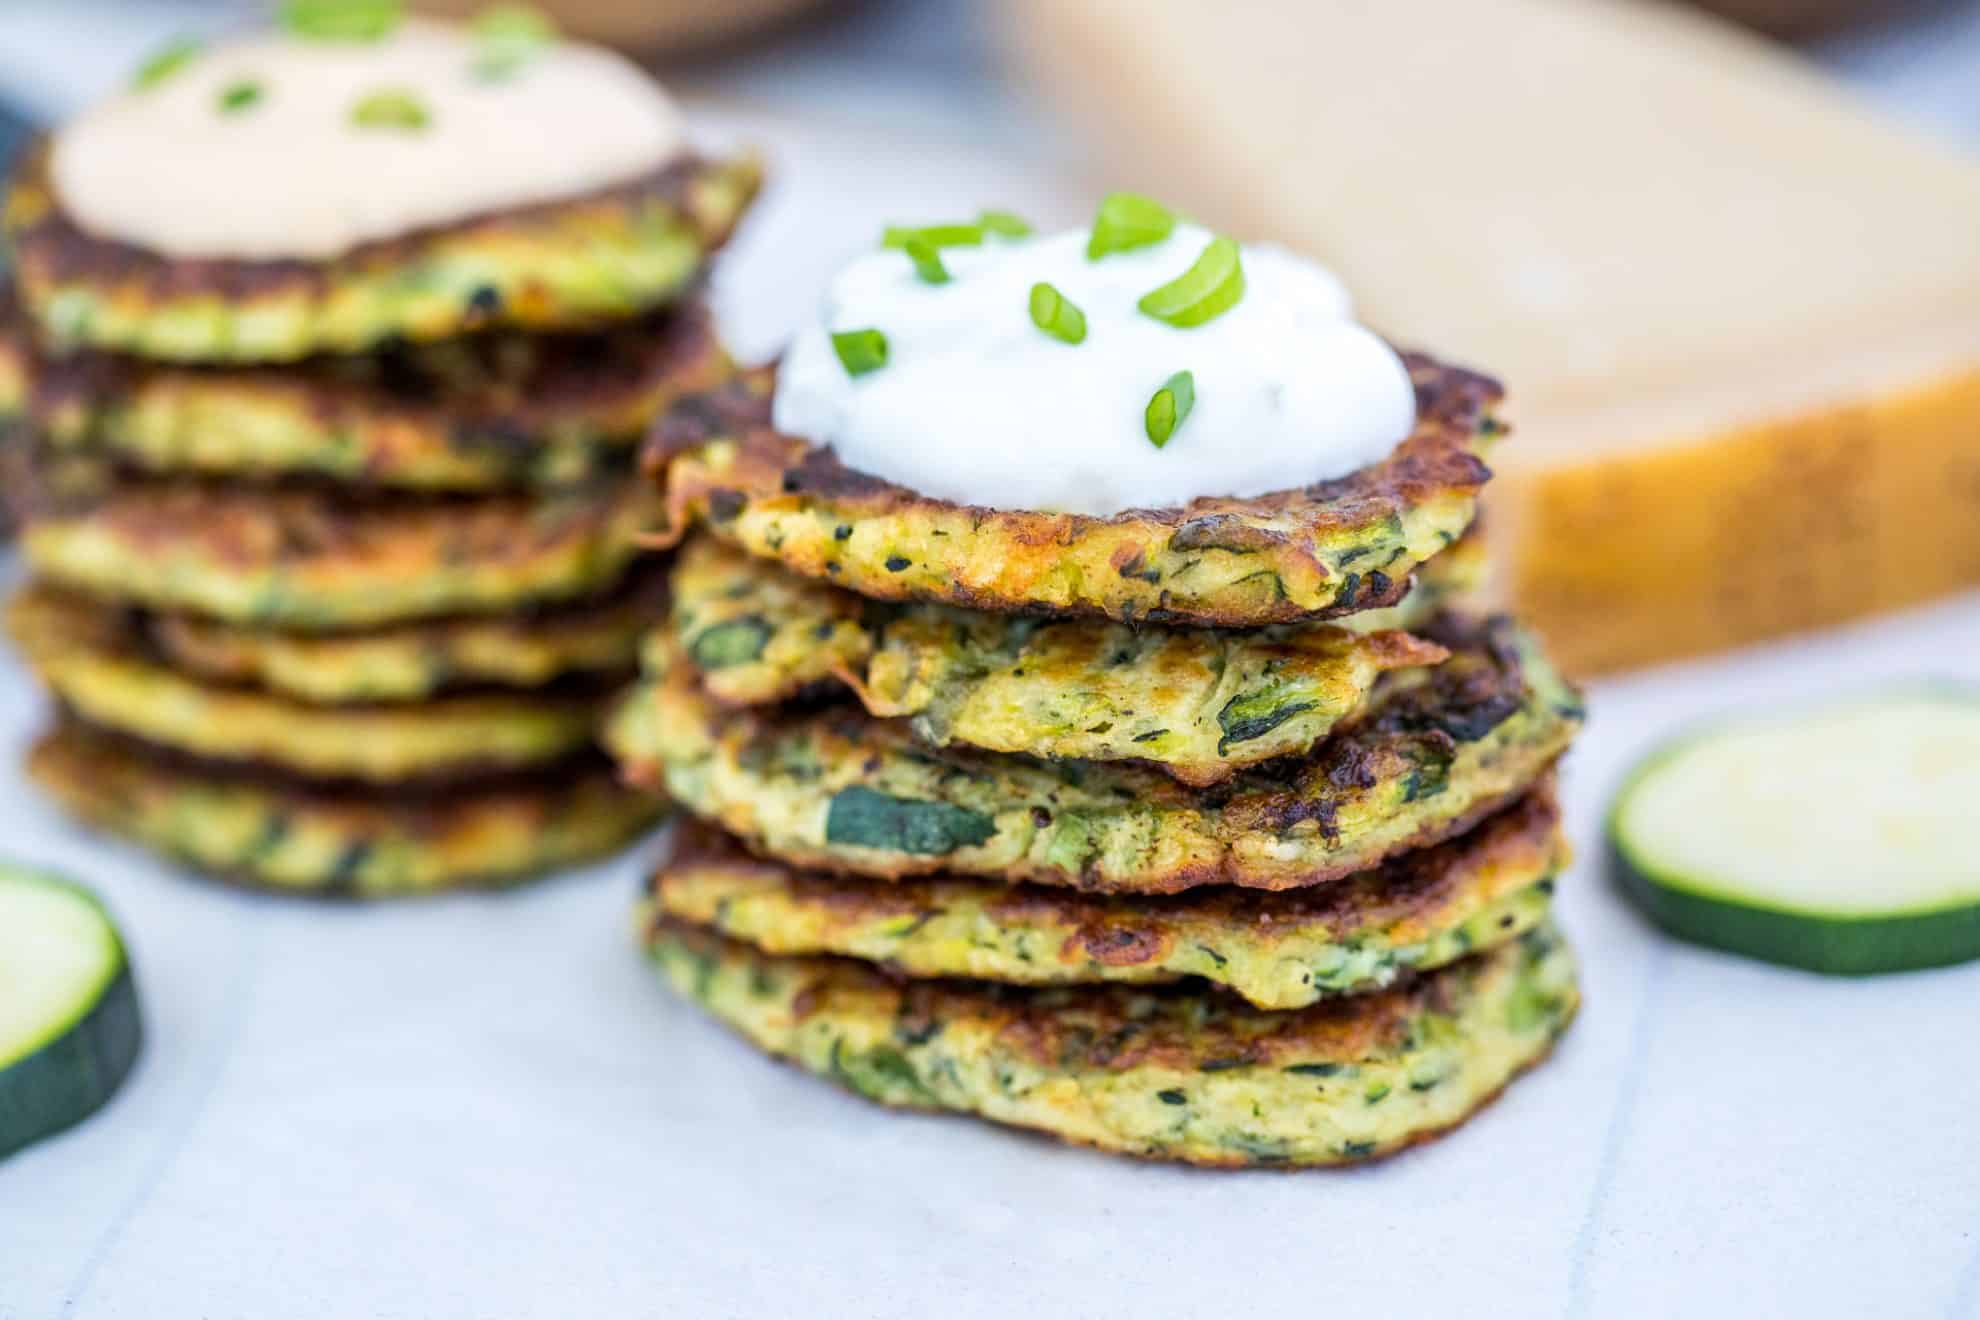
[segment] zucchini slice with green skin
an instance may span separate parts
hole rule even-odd
[[[1680,739],[1655,752],[1627,779],[1609,816],[1608,835],[1616,874],[1622,887],[1653,920],[1683,939],[1777,963],[1828,973],[1857,975],[1925,968],[1980,958],[1980,840],[1973,814],[1980,801],[1980,688],[1946,685],[1889,692],[1767,719],[1739,722]]]
[[[139,1053],[142,1034],[137,994],[120,936],[101,903],[87,891],[58,877],[0,864],[0,1159],[81,1121],[100,1109],[120,1087]]]

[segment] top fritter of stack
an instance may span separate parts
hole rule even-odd
[[[882,250],[854,262],[830,290],[822,321],[803,330],[774,379],[743,383],[720,407],[681,411],[666,421],[652,451],[674,503],[746,550],[875,599],[933,601],[979,609],[1229,628],[1321,620],[1395,603],[1417,567],[1455,542],[1470,525],[1488,472],[1480,453],[1499,432],[1496,381],[1419,355],[1399,355],[1353,320],[1346,291],[1323,270],[1269,245],[1239,246],[1189,224],[1175,224],[1158,238],[1089,258],[1086,231],[1037,240],[953,225],[925,232],[974,234],[975,243],[932,250],[945,278],[926,282],[903,250]]]
[[[483,329],[574,330],[637,316],[688,294],[758,185],[755,160],[710,161],[687,149],[676,109],[654,82],[621,57],[594,47],[558,41],[524,10],[492,10],[471,32],[407,19],[382,0],[301,0],[284,8],[288,31],[205,50],[176,46],[149,62],[126,95],[103,102],[25,160],[3,215],[19,297],[50,352],[99,348],[155,360],[261,364],[440,340]]]

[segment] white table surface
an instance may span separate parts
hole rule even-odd
[[[1555,1058],[1458,1135],[1377,1167],[1343,1174],[1214,1174],[1141,1166],[956,1119],[893,1116],[759,1057],[665,993],[634,952],[626,920],[640,870],[637,856],[511,894],[365,908],[260,898],[198,882],[70,826],[25,787],[14,768],[43,706],[12,662],[0,656],[0,852],[84,875],[104,892],[126,928],[148,1017],[148,1049],[127,1090],[96,1121],[0,1165],[0,1320],[264,1320],[277,1317],[545,1320],[658,1316],[1670,1315],[1980,1317],[1980,1054],[1973,1046],[1980,966],[1853,982],[1778,970],[1678,945],[1649,930],[1605,885],[1598,818],[1616,779],[1650,744],[1696,719],[1928,673],[1980,680],[1980,594],[1902,617],[1595,686],[1592,721],[1565,778],[1570,824],[1585,856],[1561,888],[1562,919],[1583,959],[1587,1007]],[[940,133],[874,145],[827,122],[731,112],[703,117],[713,134],[768,140],[779,181],[720,282],[724,319],[745,350],[768,348],[838,256],[869,241],[874,221],[995,199],[1051,221],[1078,213],[1085,187],[958,149]]]

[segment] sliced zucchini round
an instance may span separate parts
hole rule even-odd
[[[1681,938],[1769,961],[1835,974],[1869,974],[1944,965],[1980,957],[1980,688],[1944,685],[1890,692],[1761,720],[1736,723],[1677,740],[1652,754],[1626,781],[1609,816],[1609,840],[1620,883],[1651,918]]]
[[[61,878],[0,864],[0,1158],[84,1120],[108,1101],[128,1075],[139,1051],[142,1032],[136,991],[119,934],[100,902],[91,893]]]

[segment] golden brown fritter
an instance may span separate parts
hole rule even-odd
[[[662,814],[661,800],[617,785],[609,767],[594,757],[526,781],[507,781],[431,795],[379,794],[304,787],[263,773],[235,774],[158,758],[75,724],[67,724],[38,742],[28,757],[28,775],[64,808],[86,822],[194,867],[253,887],[299,893],[376,898],[504,883],[608,854],[632,839]]]
[[[7,604],[6,631],[37,676],[63,706],[94,726],[211,763],[267,767],[310,780],[378,783],[445,782],[555,763],[591,747],[601,704],[601,692],[487,692],[384,705],[327,706],[301,703],[254,688],[207,684],[160,663],[145,650],[141,630],[120,611],[31,586]]]
[[[1129,626],[1098,619],[1042,619],[924,604],[883,605],[790,573],[707,536],[696,536],[681,550],[672,574],[671,633],[654,644],[683,647],[718,701],[749,703],[789,698],[821,680],[844,683],[876,717],[911,717],[916,735],[931,746],[959,745],[1052,758],[1144,761],[1188,784],[1205,785],[1227,779],[1242,767],[1305,751],[1361,708],[1383,673],[1444,660],[1444,648],[1398,631],[1366,633],[1324,623],[1239,632]]]
[[[1546,918],[1555,875],[1569,858],[1549,784],[1543,786],[1466,835],[1332,884],[1278,894],[1212,887],[1170,897],[1090,897],[1067,890],[947,877],[889,881],[798,870],[750,855],[729,837],[697,821],[684,825],[651,878],[642,921],[685,921],[778,955],[855,956],[913,978],[963,978],[1021,985],[1172,982],[1193,977],[1228,988],[1262,1009],[1297,1009],[1326,997],[1381,990],[1404,977],[1513,940]]]
[[[45,338],[59,352],[89,346],[163,360],[243,363],[294,360],[325,353],[363,353],[396,341],[433,341],[483,329],[568,330],[636,317],[679,300],[699,283],[711,254],[727,240],[761,184],[761,163],[751,155],[720,161],[687,156],[640,178],[581,197],[507,210],[367,244],[333,260],[182,260],[83,231],[65,214],[49,180],[46,146],[31,150],[17,169],[0,215],[0,233],[12,247],[19,296]]]
[[[634,672],[640,636],[665,609],[665,576],[656,565],[638,571],[625,587],[607,597],[556,608],[505,615],[459,615],[346,633],[293,633],[241,626],[183,613],[145,616],[141,624],[148,642],[165,663],[214,683],[255,685],[300,701],[315,703],[400,702],[423,700],[441,693],[492,685],[521,689],[542,687],[575,677],[605,678]]]
[[[633,781],[663,789],[684,808],[721,825],[759,853],[803,866],[883,877],[946,873],[1120,893],[1168,893],[1207,884],[1286,890],[1337,880],[1402,852],[1453,837],[1528,792],[1566,748],[1582,718],[1579,695],[1548,666],[1535,641],[1507,620],[1448,619],[1427,631],[1453,654],[1441,665],[1389,674],[1366,715],[1321,744],[1312,755],[1253,767],[1210,789],[1187,788],[1166,775],[1133,764],[1041,761],[1010,755],[921,746],[906,726],[841,706],[774,714],[723,707],[708,697],[692,664],[677,655],[630,694],[608,724],[605,741]]]
[[[713,388],[731,370],[704,307],[696,304],[596,334],[543,335],[496,332],[433,344],[403,345],[359,357],[314,358],[298,364],[227,368],[151,363],[125,355],[85,350],[60,358],[37,353],[25,315],[0,287],[0,414],[25,415],[45,445],[56,451],[96,454],[139,471],[248,479],[317,478],[355,485],[437,491],[477,491],[519,486],[565,486],[626,469],[647,428],[669,402],[684,394]]]
[[[1395,603],[1419,565],[1455,542],[1474,519],[1477,493],[1490,474],[1479,453],[1503,428],[1492,412],[1502,392],[1493,380],[1419,355],[1406,356],[1418,392],[1418,426],[1387,460],[1340,479],[1250,499],[1202,498],[1180,508],[1129,511],[1106,517],[970,507],[937,500],[843,467],[830,449],[776,433],[768,424],[772,372],[747,373],[709,397],[685,400],[662,419],[647,453],[648,468],[667,491],[671,539],[696,518],[728,541],[804,576],[827,580],[871,599],[932,601],[985,611],[1102,616],[1123,622],[1239,627],[1319,620]]]
[[[91,463],[36,463],[20,542],[31,570],[54,583],[104,599],[165,611],[187,611],[239,624],[302,631],[346,631],[447,614],[486,614],[610,592],[640,553],[639,535],[655,518],[652,494],[633,482],[541,495],[490,495],[467,499],[411,498],[354,500],[344,492],[315,488],[248,489],[188,481],[108,478]]]
[[[775,957],[682,923],[661,923],[648,931],[648,951],[671,986],[761,1049],[888,1106],[966,1113],[1131,1156],[1229,1167],[1330,1165],[1359,1162],[1399,1150],[1460,1124],[1547,1052],[1572,1020],[1579,1002],[1572,957],[1557,930],[1544,924],[1511,943],[1448,966],[1395,989],[1337,999],[1290,1012],[1266,1012],[1202,988],[1153,990],[1116,986],[1039,990],[946,981],[899,982],[854,959]]]

